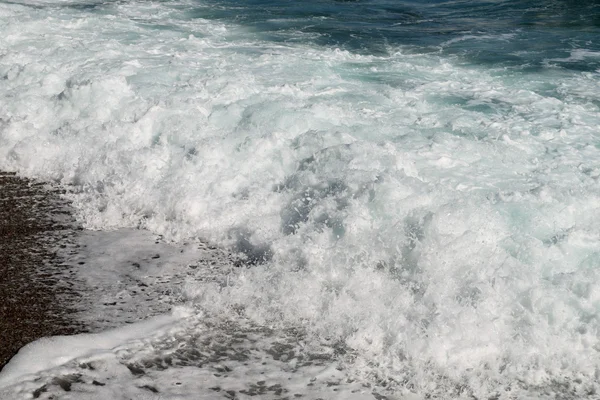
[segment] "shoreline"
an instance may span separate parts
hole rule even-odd
[[[22,346],[43,337],[57,335],[69,335],[88,331],[84,325],[73,317],[78,293],[72,289],[74,274],[73,268],[63,262],[57,251],[74,248],[74,239],[79,229],[72,215],[68,202],[63,199],[59,190],[43,183],[20,177],[14,173],[0,171],[0,298],[2,302],[0,309],[0,371]]]
[[[0,171],[0,372],[23,346],[42,338],[52,336],[102,332],[170,312],[173,306],[179,303],[180,288],[197,274],[199,266],[229,265],[232,259],[230,254],[202,243],[191,243],[176,245],[164,242],[161,237],[144,230],[126,229],[111,231],[92,231],[83,229],[75,219],[70,202],[63,197],[64,190],[48,182],[20,177],[15,173]]]

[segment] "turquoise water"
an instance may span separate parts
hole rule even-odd
[[[384,55],[394,51],[395,46],[405,46],[415,53],[435,53],[444,56],[458,56],[466,63],[503,66],[525,72],[534,72],[540,69],[553,66],[582,71],[597,71],[599,61],[597,56],[590,59],[568,59],[573,50],[584,49],[595,53],[599,50],[598,37],[600,26],[600,5],[594,1],[372,1],[222,1],[206,2],[202,7],[189,11],[189,16],[229,21],[248,26],[271,40],[283,42],[308,42],[316,45],[340,48],[363,54]]]

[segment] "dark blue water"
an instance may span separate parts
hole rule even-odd
[[[600,56],[570,57],[573,50],[583,49],[590,52],[600,51],[600,2],[592,0],[555,0],[537,1],[509,0],[483,1],[461,0],[455,1],[327,0],[298,1],[294,0],[210,0],[208,9],[203,1],[203,7],[190,11],[192,16],[230,21],[249,26],[271,40],[285,42],[309,41],[317,45],[335,47],[363,54],[386,55],[400,46],[416,53],[435,52],[445,56],[457,56],[469,63],[493,64],[532,70],[549,67],[557,67],[585,71],[594,71],[600,68]]]

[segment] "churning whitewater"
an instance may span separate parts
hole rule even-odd
[[[177,305],[171,314],[92,336],[44,339],[21,352],[0,376],[0,397],[157,399],[280,397],[331,398],[596,398],[600,397],[600,13],[594,2],[532,1],[393,2],[384,0],[287,2],[283,0],[55,1],[0,1],[0,169],[63,184],[85,228],[119,234],[123,250],[140,239],[134,228],[144,230],[149,243],[159,234],[183,254],[179,260],[174,249],[166,275],[190,268],[189,243],[207,243],[224,252],[217,263],[201,263],[209,248],[200,252],[193,273],[177,281]],[[109,257],[97,267],[116,269]]]

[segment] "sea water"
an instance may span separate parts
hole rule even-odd
[[[600,398],[600,3],[590,0],[333,1],[235,0],[91,1],[16,0],[0,2],[0,168],[56,182],[66,187],[84,227],[109,234],[116,229],[124,252],[132,228],[144,230],[150,243],[157,234],[175,247],[204,242],[232,255],[232,259],[195,268],[178,287],[174,314],[97,336],[44,340],[21,352],[0,377],[3,397],[56,395],[60,398],[146,398],[167,399],[303,395],[307,398],[521,398]],[[189,252],[184,258],[171,257],[165,276],[190,267]],[[97,268],[118,269],[106,256]],[[254,378],[252,392],[240,382]]]

